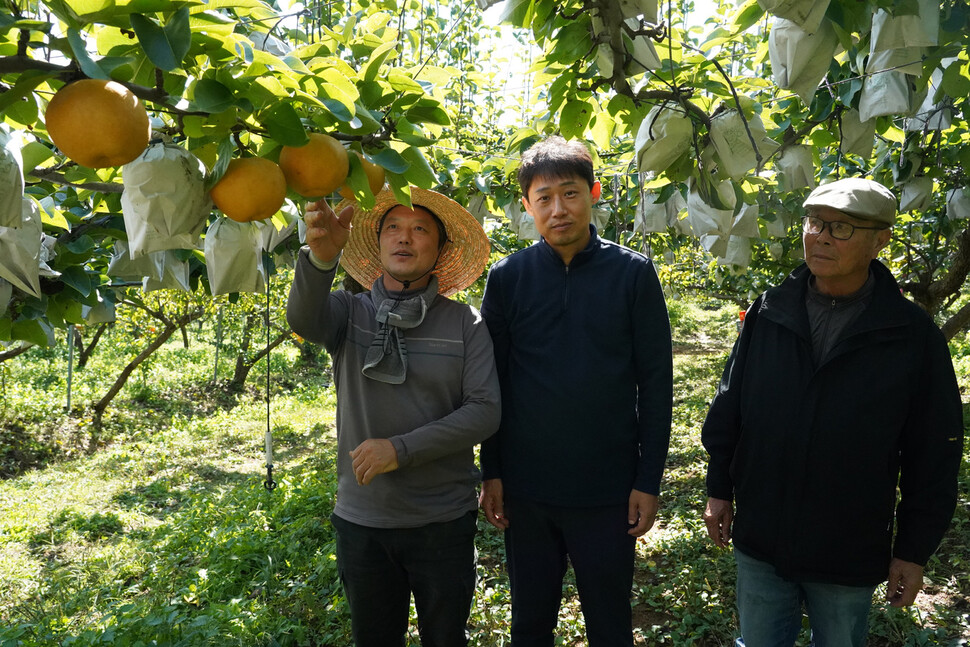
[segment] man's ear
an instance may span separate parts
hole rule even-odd
[[[880,251],[887,246],[891,238],[891,228],[876,231],[876,244],[872,258],[876,258]]]
[[[523,196],[521,199],[522,204],[527,214],[531,216],[533,215],[531,211],[531,205],[526,196]]]
[[[601,195],[602,187],[600,181],[594,181],[593,185],[591,189],[591,194],[593,202],[598,201]]]

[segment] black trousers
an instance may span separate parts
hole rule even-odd
[[[505,497],[504,510],[510,524],[505,533],[507,560],[512,599],[511,643],[513,647],[552,647],[562,596],[562,584],[568,561],[573,567],[590,647],[631,647],[633,643],[630,599],[632,586],[636,538],[628,534],[627,505],[579,508],[553,506]]]
[[[411,596],[413,592],[418,618],[418,629],[423,647],[466,647],[468,639],[467,624],[476,581],[474,536],[477,528],[477,512],[470,512],[453,521],[431,524],[419,528],[389,529],[364,527],[332,515],[331,520],[336,531],[338,569],[350,607],[353,638],[357,647],[405,647]]]

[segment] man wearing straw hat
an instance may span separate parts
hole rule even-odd
[[[889,579],[885,597],[892,606],[911,606],[923,585],[923,567],[939,545],[954,510],[963,435],[961,401],[945,338],[927,313],[903,297],[894,276],[876,258],[889,241],[896,214],[896,199],[886,187],[867,178],[846,178],[818,186],[804,202],[803,239],[805,262],[778,286],[762,294],[749,309],[703,427],[702,440],[708,452],[706,527],[716,546],[734,545],[741,647],[793,646],[802,627],[802,605],[806,608],[815,646],[860,647],[866,643],[868,617],[876,585]]]
[[[466,626],[475,585],[475,548],[478,473],[472,448],[496,431],[500,417],[500,395],[490,336],[477,310],[446,298],[474,282],[483,273],[490,245],[480,225],[463,207],[439,193],[411,187],[412,208],[400,204],[391,190],[382,191],[369,211],[345,201],[333,212],[324,201],[308,204],[306,245],[300,252],[286,313],[293,332],[324,346],[331,355],[337,392],[338,492],[332,520],[337,536],[337,564],[350,607],[353,637],[357,647],[404,646],[412,593],[417,611],[419,632],[424,647],[453,647],[467,644]],[[357,295],[331,288],[338,264],[371,292]]]

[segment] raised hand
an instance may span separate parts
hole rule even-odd
[[[336,258],[346,244],[351,230],[354,207],[349,206],[342,210],[340,214],[336,215],[324,199],[316,202],[308,203],[306,208],[305,223],[307,227],[306,236],[306,242],[317,259],[324,262],[329,262]]]

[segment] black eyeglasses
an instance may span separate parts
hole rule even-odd
[[[842,221],[826,221],[814,216],[803,216],[803,233],[811,235],[817,235],[821,234],[824,228],[828,226],[830,234],[833,238],[840,240],[847,240],[851,238],[855,230],[879,230],[888,228],[884,226],[870,227],[858,226]]]

